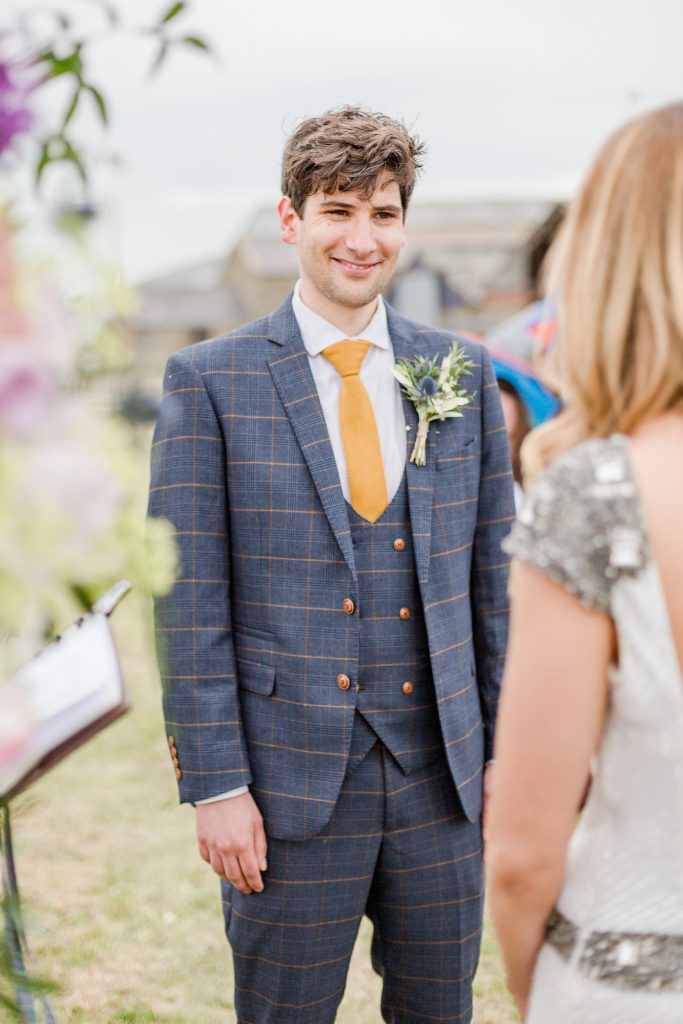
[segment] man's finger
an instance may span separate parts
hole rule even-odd
[[[259,892],[263,891],[263,883],[260,872],[256,852],[253,846],[240,855],[240,866],[243,874],[248,884],[253,891]]]
[[[243,873],[238,859],[233,855],[228,856],[224,856],[223,860],[225,875],[230,884],[244,894],[249,894],[253,891]]]
[[[225,873],[223,861],[217,850],[214,849],[210,851],[209,862],[215,873],[225,880],[228,880]]]
[[[254,832],[254,847],[260,871],[262,872],[267,870],[267,842],[262,819],[255,825]]]
[[[201,858],[208,863],[212,862],[209,849],[206,843],[198,839],[198,847]]]

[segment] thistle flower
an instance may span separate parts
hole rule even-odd
[[[466,351],[454,340],[448,353],[439,361],[438,357],[430,358],[419,356],[413,361],[401,360],[393,368],[393,374],[418,413],[418,426],[417,435],[410,461],[418,465],[426,465],[426,445],[430,421],[463,416],[462,408],[472,402],[473,395],[460,386],[462,375],[469,375],[474,364],[467,356]]]
[[[428,397],[433,397],[435,394],[437,389],[437,385],[433,377],[426,375],[421,378],[418,385],[418,389],[421,394]]]

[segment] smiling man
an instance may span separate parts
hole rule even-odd
[[[426,466],[407,461],[418,417],[391,374],[395,360],[446,354],[453,337],[397,316],[382,300],[404,242],[404,221],[423,149],[400,123],[350,106],[302,122],[285,146],[279,212],[283,242],[297,247],[301,275],[293,293],[272,316],[171,357],[154,445],[150,511],[176,524],[181,562],[174,590],[157,606],[157,630],[169,746],[183,801],[195,803],[199,852],[222,880],[225,925],[234,958],[237,1014],[240,1024],[323,1024],[334,1021],[361,917],[367,913],[374,926],[372,962],[383,978],[382,1015],[393,1024],[470,1021],[482,915],[482,808],[507,631],[506,562],[499,544],[514,515],[509,460],[497,387],[485,349],[464,342],[474,366],[464,382],[473,398],[461,417],[435,425],[428,440]]]

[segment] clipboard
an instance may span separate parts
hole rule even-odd
[[[129,710],[130,704],[121,670],[114,639],[108,619],[120,601],[132,589],[129,582],[121,579],[97,601],[90,612],[76,621],[72,626],[48,645],[29,663],[0,684],[0,702],[4,696],[26,708],[30,723],[28,734],[0,767],[0,803],[7,803],[68,755]]]

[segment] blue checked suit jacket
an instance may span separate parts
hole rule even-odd
[[[153,445],[150,513],[174,522],[181,561],[173,591],[156,604],[156,622],[166,721],[182,800],[192,802],[250,783],[270,835],[297,840],[317,834],[332,814],[345,771],[356,701],[354,686],[343,692],[336,683],[339,673],[357,679],[359,619],[343,611],[344,598],[357,599],[357,579],[346,507],[321,406],[289,298],[274,314],[224,336],[180,351],[168,361],[161,412]],[[463,341],[475,365],[465,384],[474,396],[462,417],[431,425],[425,466],[406,465],[413,542],[445,750],[465,815],[474,821],[481,812],[483,762],[490,756],[507,632],[507,560],[500,547],[514,514],[506,429],[486,348]],[[397,359],[446,353],[453,336],[409,321],[388,309],[388,324]],[[408,457],[418,424],[414,406],[404,398]]]

